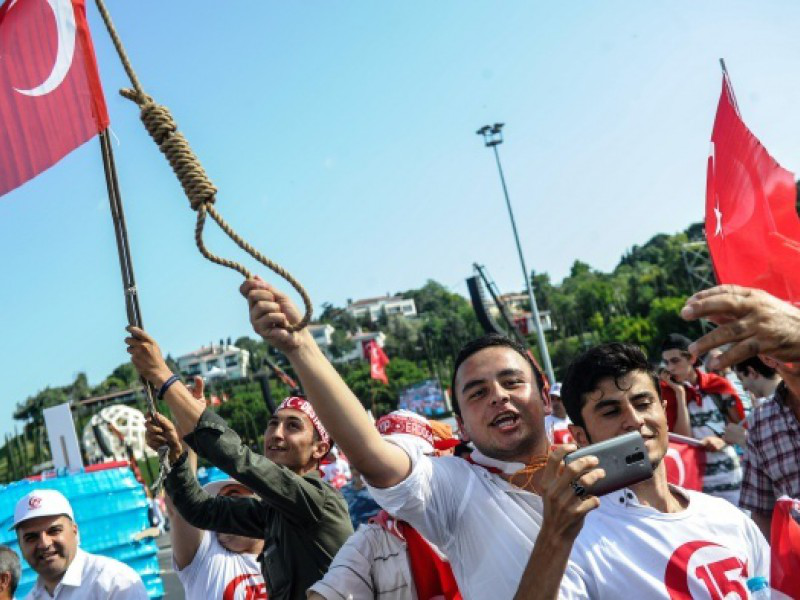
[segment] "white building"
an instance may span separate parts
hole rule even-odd
[[[333,336],[335,329],[332,325],[324,323],[318,324],[311,324],[308,326],[308,330],[321,350],[330,359],[331,357],[330,348],[333,343]]]
[[[348,362],[366,359],[365,345],[374,340],[381,348],[385,345],[386,335],[382,332],[359,332],[349,337],[355,344],[354,349],[335,360],[337,362]]]
[[[227,344],[211,344],[191,353],[178,357],[176,361],[182,375],[186,377],[192,377],[198,375],[205,379],[222,378],[235,379],[247,376],[249,365],[249,351]]]
[[[509,293],[500,295],[499,299],[505,306],[508,310],[513,321],[524,335],[533,333],[534,327],[532,314],[529,309],[530,304],[528,293]],[[546,310],[539,310],[540,321],[543,331],[549,331],[554,329],[554,325],[550,311]],[[495,307],[493,317],[499,318],[499,312]]]
[[[413,317],[417,316],[417,310],[413,299],[407,299],[397,296],[386,296],[375,298],[365,299],[354,302],[349,302],[345,310],[350,314],[357,319],[366,317],[372,322],[377,321],[384,312],[388,316],[392,316]]]

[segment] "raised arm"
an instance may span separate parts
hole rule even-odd
[[[259,279],[250,279],[242,285],[240,291],[248,300],[251,322],[256,333],[287,356],[299,378],[310,402],[334,440],[343,449],[349,460],[372,486],[382,488],[393,486],[407,477],[412,463],[404,451],[382,439],[363,407],[318,347],[307,330],[291,333],[286,329],[288,324],[298,322],[300,317],[296,308],[286,296]]]

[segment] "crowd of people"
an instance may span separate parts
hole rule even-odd
[[[726,285],[690,297],[681,314],[686,320],[709,319],[719,326],[696,342],[670,334],[657,357],[648,357],[636,345],[612,342],[589,348],[569,365],[562,383],[551,386],[526,348],[503,336],[488,334],[466,344],[454,360],[451,393],[459,432],[403,409],[373,420],[305,330],[292,331],[299,312],[285,295],[257,278],[241,285],[254,331],[288,358],[305,392],[285,399],[268,420],[262,452],[254,452],[203,400],[202,382],[187,386],[169,369],[154,338],[134,327],[126,341],[134,366],[168,405],[172,419],[157,414],[148,421],[147,443],[153,448],[168,447],[171,469],[166,481],[174,566],[189,598],[408,600],[606,598],[745,598],[771,575],[770,544],[772,512],[779,496],[800,497],[800,310],[761,291]],[[136,573],[121,563],[84,552],[78,545],[78,528],[67,499],[51,490],[37,490],[20,500],[13,519],[22,555],[38,575],[32,598],[143,598],[147,595]],[[589,491],[608,474],[593,454],[565,462],[573,451],[632,432],[640,433],[653,476],[597,497]],[[691,439],[704,453],[703,492],[668,483],[665,460],[672,434]],[[12,597],[19,579],[19,560],[12,550],[0,547],[0,599]],[[320,468],[335,446],[350,464],[351,483],[325,481]],[[201,487],[196,476],[197,455],[220,468],[231,478]]]

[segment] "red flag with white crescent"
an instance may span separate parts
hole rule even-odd
[[[670,440],[669,447],[663,460],[666,468],[668,482],[686,489],[702,491],[703,487],[703,474],[705,470],[705,450],[700,447]]]
[[[53,165],[71,151],[109,126],[109,119],[101,86],[83,0],[7,0],[0,8],[0,195],[7,193]]]
[[[389,358],[374,339],[365,345],[365,352],[370,362],[370,374],[371,378],[381,381],[385,384],[388,384],[388,378],[384,368],[389,362]]]
[[[775,161],[741,119],[728,78],[724,77],[723,86],[713,130],[711,153],[708,162],[705,231],[718,282],[735,284],[762,289],[782,299],[793,302],[800,302],[800,221],[796,209],[796,190],[794,176]]]

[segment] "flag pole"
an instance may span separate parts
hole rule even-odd
[[[107,128],[99,133],[100,143],[107,188],[111,211],[121,271],[128,324],[143,329],[141,313],[129,245],[124,211],[111,142],[109,137]],[[154,400],[155,393],[152,384],[141,377],[147,406],[148,413],[152,415],[156,413],[156,408]],[[157,491],[166,475],[166,455],[169,449],[165,446],[159,449],[159,456],[161,464],[161,469],[158,477],[153,485],[154,491]]]
[[[728,93],[730,94],[731,100],[737,114],[741,117],[741,115],[735,95],[732,84],[725,62],[724,58],[720,58],[719,60],[723,76],[725,81],[726,81]]]

